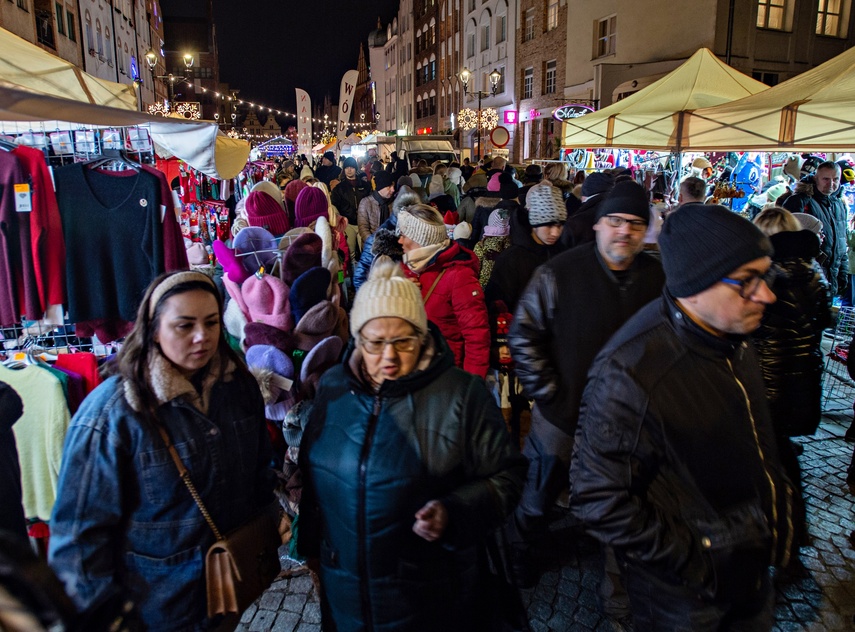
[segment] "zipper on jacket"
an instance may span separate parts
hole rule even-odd
[[[771,564],[774,564],[778,547],[778,528],[777,488],[768,467],[766,458],[761,445],[748,393],[743,384],[736,375],[731,362],[727,357],[727,364],[733,377],[743,394],[759,456],[770,487],[771,497],[772,525],[771,523],[772,539]],[[788,545],[784,551],[781,566],[787,566],[790,552],[789,545],[792,539],[791,514],[789,504],[789,499],[787,499],[787,522],[788,528],[787,541]]]
[[[381,396],[375,395],[372,414],[369,419],[365,437],[360,454],[358,473],[358,504],[357,508],[358,550],[358,563],[360,590],[360,598],[364,622],[367,630],[373,630],[373,619],[371,613],[371,607],[369,595],[369,583],[368,578],[366,542],[367,532],[365,503],[366,499],[367,459],[370,452],[381,406]]]

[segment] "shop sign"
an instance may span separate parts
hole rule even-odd
[[[594,111],[592,107],[580,104],[567,104],[556,109],[553,114],[553,118],[559,121],[580,117]]]
[[[518,112],[515,110],[504,110],[504,124],[516,124]]]
[[[541,115],[540,111],[536,109],[531,109],[529,113],[529,116],[530,120],[537,118],[539,118]]]

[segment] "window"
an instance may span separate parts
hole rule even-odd
[[[24,11],[28,11],[28,0],[17,0],[17,7],[24,10]]]
[[[819,0],[816,27],[816,34],[825,36],[841,38],[846,38],[848,33],[847,26],[849,22],[850,0]]]
[[[534,9],[528,9],[525,14],[525,28],[523,40],[525,43],[534,39],[534,23],[535,13]]]
[[[124,61],[122,51],[122,46],[121,39],[117,37],[117,58],[118,68],[120,73],[125,73]]]
[[[475,0],[469,0],[468,5],[468,12],[473,12],[474,10],[475,12],[476,4]]]
[[[55,5],[56,10],[57,32],[60,34],[65,35],[64,18],[64,7],[60,2],[56,2]]]
[[[557,74],[557,60],[551,60],[546,62],[545,67],[545,73],[544,94],[553,94],[556,92]]]
[[[111,33],[109,28],[105,28],[106,56],[107,63],[111,68],[113,65]]]
[[[497,84],[496,90],[496,94],[504,93],[505,89],[505,67],[499,67],[498,70],[501,76]],[[489,84],[489,77],[488,82]]]
[[[533,94],[533,79],[534,71],[533,67],[529,67],[524,70],[523,85],[523,99],[528,99],[532,98]]]
[[[467,32],[467,48],[466,46],[467,53],[467,57],[473,57],[475,54],[475,47],[476,35],[474,31],[470,31],[472,32]]]
[[[758,0],[758,13],[756,27],[777,30],[786,30],[787,6],[787,0]],[[823,6],[821,1],[820,6]]]
[[[558,27],[558,13],[559,5],[558,0],[548,0],[547,11],[546,15],[547,31],[550,31]]]
[[[102,29],[101,24],[99,19],[96,19],[96,51],[100,58],[103,56],[103,44]]]
[[[85,32],[86,44],[89,51],[94,52],[94,43],[91,18],[89,11],[87,10],[85,14],[85,22],[84,26]]]
[[[496,42],[497,44],[501,43],[505,41],[507,36],[507,15],[501,15],[497,16],[496,25]]]
[[[771,87],[777,85],[780,81],[780,77],[778,73],[771,72],[757,71],[753,71],[752,76],[755,80],[760,81],[765,84]]]
[[[595,40],[596,45],[595,50],[595,57],[601,57],[615,54],[616,22],[616,16],[611,16],[597,21],[596,25]]]
[[[482,24],[481,31],[482,29],[481,38],[481,47],[480,49],[482,52],[488,50],[490,46],[490,23],[486,22],[485,24]]]
[[[75,14],[70,11],[66,10],[67,34],[68,38],[72,41],[76,41],[76,33],[75,18]]]

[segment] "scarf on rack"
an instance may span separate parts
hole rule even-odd
[[[405,253],[403,258],[404,262],[411,271],[417,274],[421,274],[430,264],[436,256],[438,254],[449,246],[449,242],[447,240],[441,243],[426,246],[412,250],[408,253]]]
[[[146,379],[151,387],[159,406],[179,398],[192,405],[204,415],[208,414],[211,391],[219,379],[220,367],[220,356],[214,355],[198,388],[173,365],[159,350],[155,349],[150,358],[146,372]],[[123,385],[125,397],[131,408],[139,414],[143,410],[142,399],[136,386],[130,380],[124,380]],[[231,380],[235,370],[234,364],[229,360],[224,375],[225,382]]]

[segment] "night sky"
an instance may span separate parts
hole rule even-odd
[[[294,113],[295,107],[295,87],[303,88],[311,95],[313,105],[322,103],[325,95],[329,94],[333,103],[337,103],[340,80],[346,70],[357,68],[359,46],[376,27],[378,15],[385,26],[397,12],[398,0],[309,0],[212,0],[219,50],[221,80],[240,90],[239,98]]]

